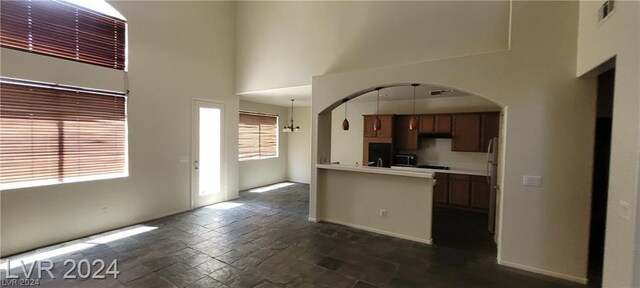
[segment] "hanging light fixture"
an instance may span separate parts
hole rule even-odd
[[[383,87],[378,87],[374,90],[377,90],[377,109],[376,118],[374,122],[374,126],[373,127],[374,131],[379,131],[381,128],[381,122],[378,116],[380,111],[379,112],[380,95],[380,91],[382,88]]]
[[[414,84],[416,83],[410,85],[413,86],[413,114],[409,122],[409,129],[412,130],[417,130],[418,128],[418,120],[416,114],[416,108],[415,110],[416,104],[416,88],[421,84]]]
[[[342,129],[346,131],[347,130],[349,130],[349,122],[347,118],[347,103],[349,99],[347,98],[348,99],[344,99],[343,102],[345,106],[345,117],[342,123]]]
[[[293,102],[296,100],[292,99],[291,98],[290,120],[290,124],[286,126],[284,126],[283,132],[289,133],[290,132],[300,132],[300,127],[298,126],[294,126],[293,111]]]

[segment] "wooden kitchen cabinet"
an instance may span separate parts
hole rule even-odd
[[[447,204],[448,202],[448,197],[449,183],[448,174],[442,173],[436,173],[434,176],[436,183],[434,187],[434,203],[439,204]]]
[[[444,114],[446,115],[435,115],[434,133],[445,134],[450,134],[452,131],[452,115]]]
[[[486,177],[480,177],[482,181],[471,181],[471,199],[470,206],[474,208],[483,209],[488,209],[490,201],[490,185],[486,181]]]
[[[435,129],[434,128],[435,120],[435,116],[433,115],[420,115],[419,118],[419,133],[423,134],[428,133],[434,133]]]
[[[471,113],[469,114],[453,114],[453,120],[452,145],[451,150],[461,152],[477,152],[481,151],[481,128],[482,114],[476,113]]]
[[[448,203],[453,205],[469,207],[470,203],[470,195],[471,191],[470,178],[468,175],[450,174],[449,177],[449,188]]]
[[[409,130],[409,123],[413,115],[402,115],[395,117],[394,122],[394,147],[399,150],[419,150],[420,146],[418,130]]]
[[[393,121],[394,115],[364,115],[364,124],[363,130],[365,138],[393,138]],[[373,129],[376,117],[380,119],[381,123],[381,129],[377,131]]]
[[[453,174],[437,173],[434,177],[437,181],[434,187],[434,204],[441,206],[477,211],[478,212],[485,212],[488,210],[490,201],[490,185],[486,183],[486,176],[474,176],[459,174]]]
[[[494,138],[499,136],[499,130],[500,112],[495,112],[491,113],[482,113],[482,137],[481,152],[488,152],[488,148],[490,140]]]

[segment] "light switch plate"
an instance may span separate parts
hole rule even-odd
[[[180,156],[179,161],[182,163],[188,163],[189,161],[189,157],[187,156],[182,155],[184,156]]]
[[[542,187],[542,177],[540,176],[536,176],[526,175],[524,176],[523,177],[523,186],[529,186],[538,187]]]

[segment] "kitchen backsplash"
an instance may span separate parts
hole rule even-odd
[[[487,153],[467,152],[451,152],[451,139],[436,138],[421,138],[421,149],[417,151],[399,151],[403,154],[417,154],[417,164],[426,164],[442,166],[446,166],[458,169],[478,170],[482,170],[486,169]]]

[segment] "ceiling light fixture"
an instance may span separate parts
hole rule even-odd
[[[417,130],[418,128],[418,120],[416,114],[416,88],[421,84],[411,84],[412,87],[413,85],[413,113],[409,122],[409,129],[412,130]]]
[[[347,98],[342,100],[345,106],[345,117],[342,123],[342,129],[346,131],[349,130],[349,122],[347,118],[347,103],[349,99]]]
[[[291,132],[300,132],[300,127],[298,126],[294,126],[293,111],[293,102],[296,100],[292,99],[291,100],[290,119],[290,123],[288,126],[284,126],[284,128],[282,132],[288,133]]]
[[[383,87],[378,87],[374,89],[377,90],[377,109],[376,118],[374,122],[373,130],[376,131],[382,130],[381,129],[381,122],[378,116],[379,116],[380,93],[380,91],[382,88]]]

